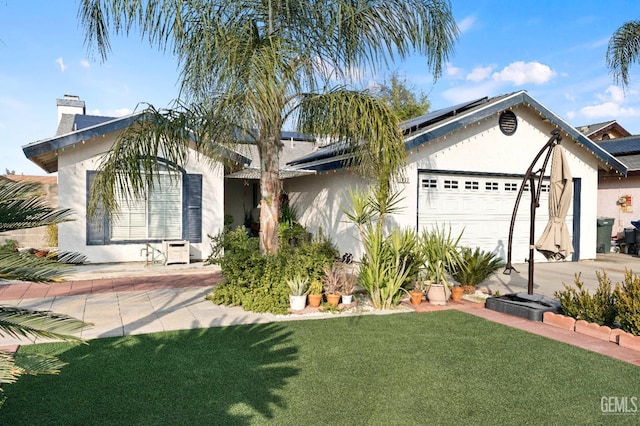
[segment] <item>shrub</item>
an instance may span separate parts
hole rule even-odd
[[[617,319],[620,325],[623,330],[637,336],[640,336],[640,278],[629,270],[625,272],[624,283],[616,285],[615,296],[618,314]]]
[[[505,265],[499,257],[494,253],[483,251],[477,246],[474,251],[468,247],[463,247],[461,254],[461,265],[453,272],[453,277],[456,281],[465,286],[476,286],[480,284]]]
[[[286,280],[298,276],[308,277],[310,281],[319,280],[325,267],[331,264],[337,255],[337,251],[331,249],[332,244],[325,239],[318,240],[317,238],[310,242],[303,241],[299,246],[282,245],[278,253],[264,255],[260,254],[258,239],[248,235],[244,228],[240,227],[230,232],[224,238],[225,255],[219,259],[225,282],[216,287],[206,298],[217,304],[242,306],[246,310],[279,314],[288,312],[290,290]]]
[[[563,284],[565,290],[555,292],[554,295],[560,302],[562,309],[565,314],[578,320],[583,320],[596,323],[602,325],[613,326],[615,321],[617,312],[615,298],[611,283],[605,272],[602,273],[596,272],[598,283],[598,288],[592,296],[584,287],[584,283],[580,279],[580,274],[576,274],[574,282],[575,288],[567,285]]]

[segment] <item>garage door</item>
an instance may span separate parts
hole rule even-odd
[[[461,243],[469,247],[479,247],[484,250],[495,253],[506,260],[508,247],[508,240],[511,218],[519,189],[522,184],[522,178],[501,176],[448,174],[421,172],[419,176],[418,205],[418,230],[429,229],[435,224],[451,226],[452,231],[456,236],[463,231]],[[527,184],[521,200],[516,219],[513,237],[512,260],[513,264],[526,262],[529,255],[530,200],[531,196]],[[540,204],[536,211],[535,242],[543,232],[548,220],[549,181],[543,181]],[[566,222],[571,236],[572,232],[573,207],[571,205]],[[535,251],[534,261],[545,260],[544,256]]]

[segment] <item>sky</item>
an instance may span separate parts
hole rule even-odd
[[[493,96],[524,90],[549,109],[574,126],[615,120],[633,134],[640,134],[640,66],[631,67],[631,85],[625,90],[615,85],[606,66],[605,56],[609,38],[618,27],[629,20],[640,19],[640,3],[636,0],[621,1],[593,0],[570,1],[542,0],[507,1],[503,0],[452,0],[452,10],[461,34],[441,77],[435,81],[423,57],[413,56],[404,61],[391,64],[388,72],[377,75],[363,74],[362,87],[382,83],[393,72],[398,74],[413,91],[428,95],[432,111],[486,96]],[[22,147],[26,144],[54,136],[57,128],[56,100],[67,94],[79,96],[86,104],[87,114],[110,116],[126,115],[148,103],[160,108],[169,106],[178,94],[179,76],[178,62],[174,57],[151,46],[137,34],[112,38],[112,51],[104,63],[84,42],[84,31],[78,18],[79,1],[74,0],[0,0],[0,176],[8,170],[27,175],[47,174],[23,155]]]

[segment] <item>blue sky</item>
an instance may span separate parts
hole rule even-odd
[[[434,110],[481,97],[498,95],[524,89],[544,105],[575,126],[615,119],[630,132],[640,135],[640,66],[632,67],[631,86],[625,91],[614,85],[605,64],[605,54],[609,37],[623,22],[640,18],[640,4],[637,0],[619,1],[556,1],[452,0],[453,12],[462,33],[443,76],[435,82],[426,69],[424,58],[417,57],[391,65],[415,90],[427,94]],[[143,101],[159,107],[167,107],[177,94],[178,73],[177,60],[151,47],[137,35],[112,39],[113,50],[105,64],[91,56],[84,44],[84,34],[77,18],[78,1],[24,0],[0,0],[0,144],[3,154],[0,158],[0,175],[8,169],[20,174],[45,174],[42,170],[25,158],[21,147],[28,143],[53,136],[57,127],[56,99],[66,94],[77,95],[86,102],[88,114],[114,116],[130,113]],[[385,75],[366,76],[363,85],[382,82]]]

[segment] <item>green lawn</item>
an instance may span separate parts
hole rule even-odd
[[[608,415],[601,413],[602,397],[640,397],[640,368],[634,366],[452,310],[432,313],[361,316],[184,331],[94,340],[88,345],[51,344],[28,346],[20,350],[53,352],[69,363],[58,376],[23,377],[17,384],[6,387],[7,400],[0,413],[0,423],[13,425],[174,424],[236,425],[253,424],[295,425],[358,424],[395,425],[428,424],[559,424],[640,423],[640,414]]]

